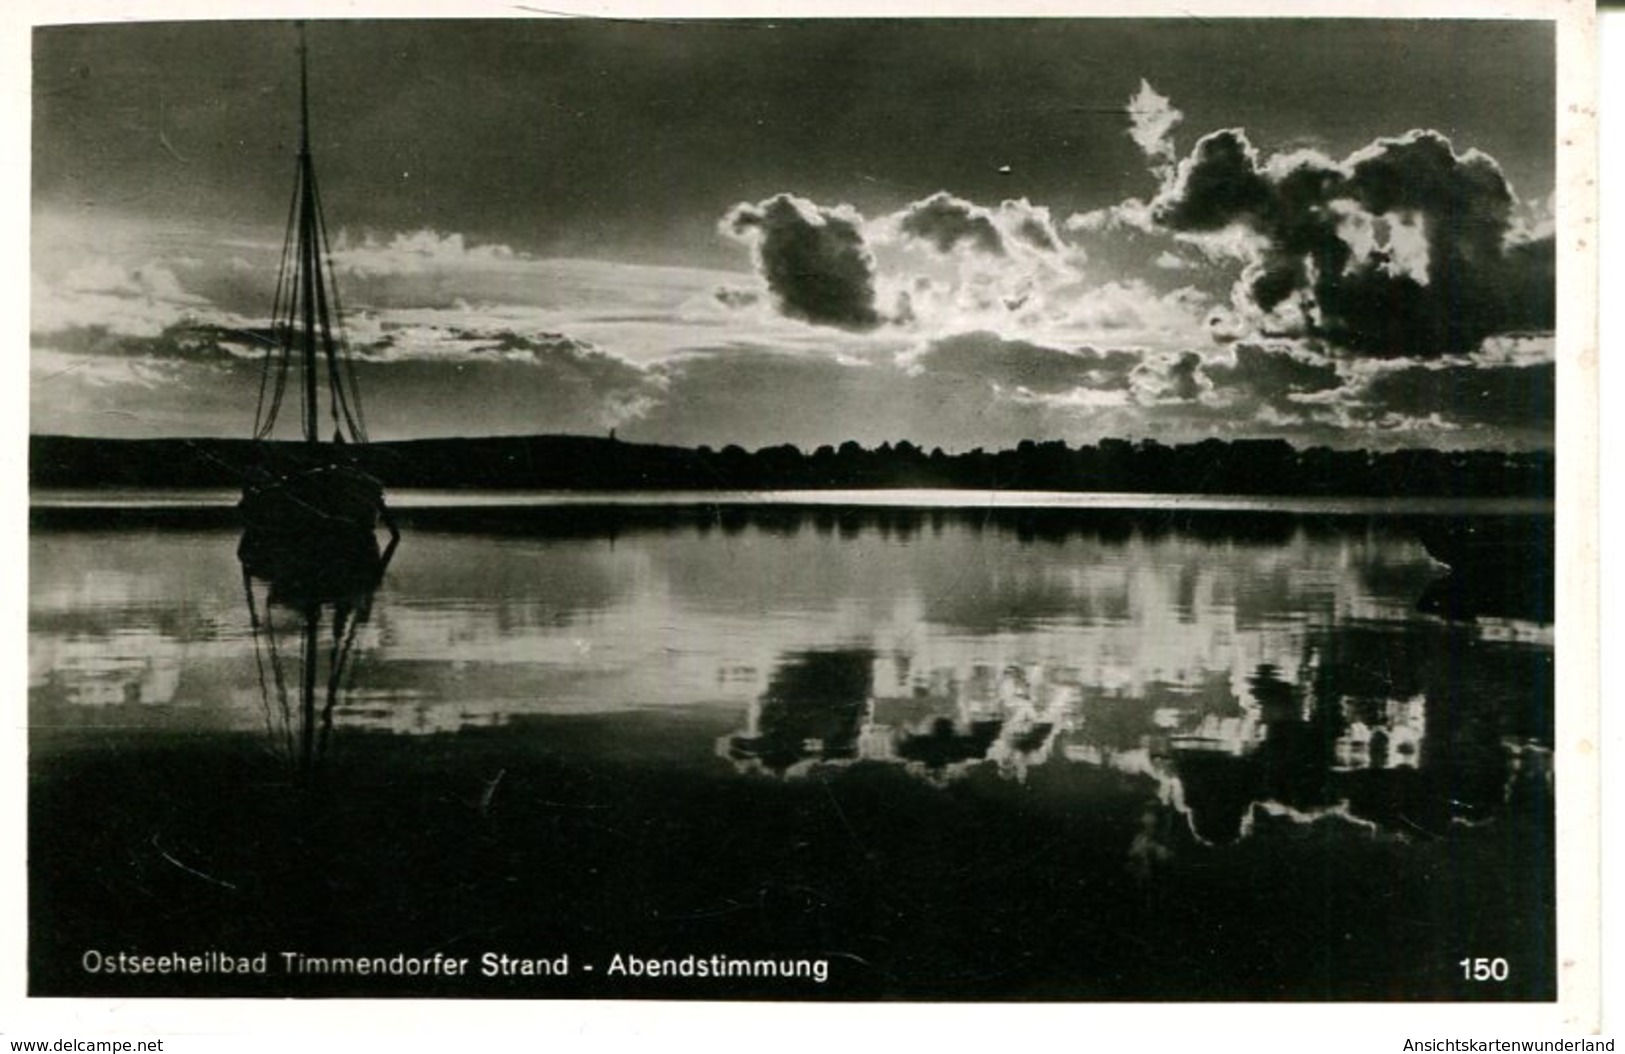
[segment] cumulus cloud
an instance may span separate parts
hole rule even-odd
[[[1554,323],[1554,272],[1552,240],[1520,238],[1513,222],[1514,194],[1496,162],[1476,149],[1459,154],[1442,134],[1421,130],[1375,141],[1338,163],[1309,150],[1264,159],[1239,128],[1205,135],[1169,175],[1151,206],[1151,218],[1159,226],[1211,250],[1216,240],[1247,261],[1236,292],[1236,306],[1268,331],[1314,336],[1356,353],[1387,357],[1444,356],[1469,352],[1492,334],[1518,328],[1548,328]]]
[[[502,266],[528,257],[503,244],[470,244],[461,233],[444,234],[428,228],[416,231],[397,233],[386,242],[369,235],[354,243],[347,232],[340,232],[332,251],[333,264],[339,271],[362,277],[371,277],[416,274],[432,270]]]
[[[949,253],[963,245],[988,255],[1001,256],[1006,255],[1005,241],[990,211],[943,190],[907,207],[896,216],[896,226],[901,236],[928,244],[940,253]]]
[[[722,231],[751,245],[756,267],[783,314],[811,323],[858,331],[875,329],[884,321],[875,304],[875,262],[862,233],[862,217],[849,206],[826,208],[790,194],[781,194],[756,204],[738,204],[722,219]]]
[[[1003,200],[996,208],[985,207],[943,191],[911,204],[879,222],[875,228],[882,241],[894,238],[908,245],[923,245],[944,256],[962,250],[1001,259],[1018,253],[1057,254],[1066,248],[1048,208],[1023,198]]]
[[[867,219],[849,206],[830,208],[784,193],[762,203],[737,205],[719,224],[723,233],[750,246],[756,268],[777,315],[867,335],[884,326],[921,333],[941,333],[1010,325],[1038,329],[1065,319],[1065,302],[1076,296],[1084,252],[1064,241],[1048,208],[1017,197],[988,208],[941,190],[880,218]],[[716,302],[733,309],[751,306],[749,293],[731,288],[714,291]]]

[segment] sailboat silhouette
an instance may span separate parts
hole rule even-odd
[[[239,507],[245,526],[260,537],[253,548],[305,549],[331,545],[343,549],[354,545],[354,535],[370,535],[387,515],[382,484],[355,462],[350,451],[368,440],[354,360],[344,334],[341,303],[331,267],[331,249],[311,149],[308,78],[304,25],[300,22],[300,131],[295,183],[272,310],[272,339],[263,364],[254,435],[262,443],[260,465],[245,486]],[[302,444],[270,443],[293,373],[297,372]],[[324,388],[333,438],[324,441],[321,398]]]

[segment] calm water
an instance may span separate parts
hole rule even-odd
[[[233,529],[178,515],[105,525],[38,520],[30,541],[33,985],[38,994],[90,991],[673,996],[1041,998],[1550,998],[1552,990],[1551,798],[1552,640],[1550,626],[1514,616],[1449,620],[1417,610],[1442,573],[1399,519],[1189,510],[990,510],[731,507],[453,510],[423,502],[374,590],[339,602],[290,601],[242,575]],[[84,949],[166,948],[452,950],[574,957],[572,975],[535,988],[393,982],[114,978],[77,968]],[[829,958],[831,981],[748,985],[604,978],[612,954],[701,955],[734,951]],[[1508,958],[1512,979],[1487,989],[1462,981],[1456,962],[1471,955]]]

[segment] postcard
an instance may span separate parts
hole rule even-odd
[[[19,1005],[176,1007],[191,1015],[365,1000],[376,1020],[502,1006],[775,1008],[829,1022],[827,1004],[1148,1015],[1369,1013],[1570,1033],[1598,1028],[1594,67],[1589,13],[1543,1],[1380,12],[1350,8],[736,9],[643,14],[359,6],[345,19],[239,4],[197,20],[154,5],[39,12],[28,29],[27,360],[25,700],[18,699]]]

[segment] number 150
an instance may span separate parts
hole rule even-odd
[[[1463,979],[1479,982],[1489,981],[1502,982],[1508,979],[1511,967],[1505,958],[1479,958],[1463,958],[1458,964],[1462,970]]]

